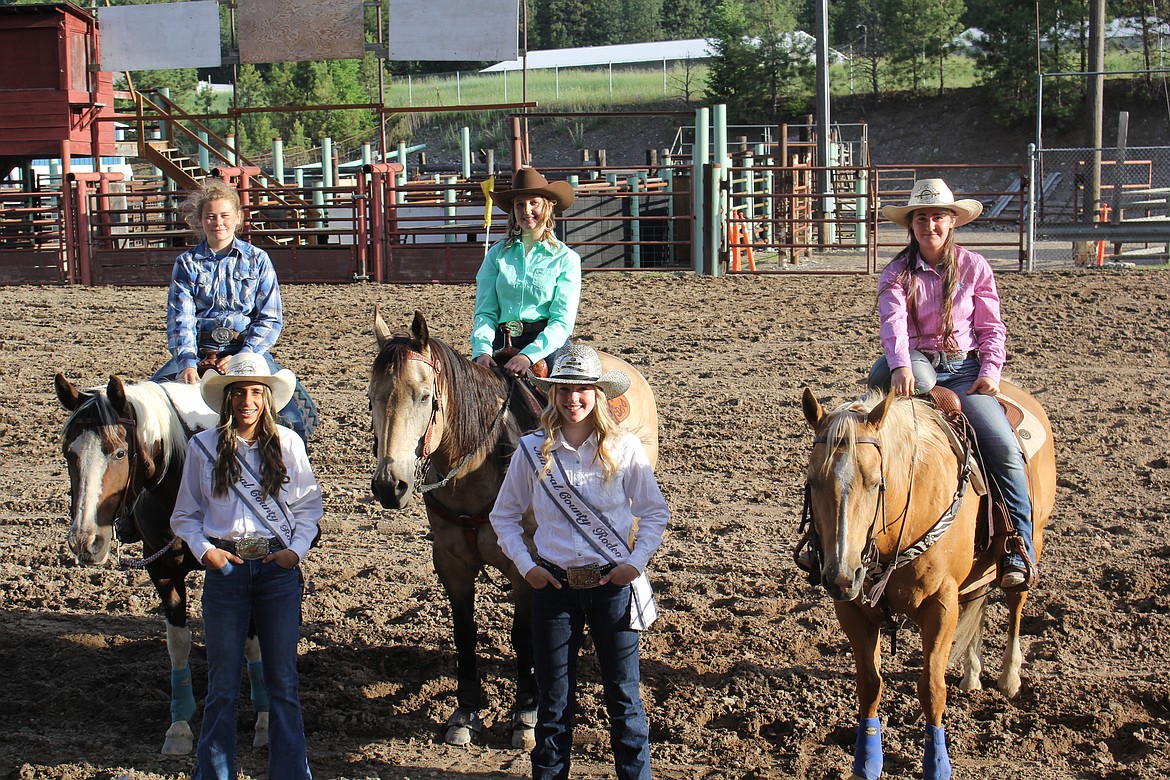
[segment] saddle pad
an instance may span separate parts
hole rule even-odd
[[[1030,461],[1046,442],[1047,434],[1041,421],[1032,413],[1004,395],[1000,393],[997,398],[1002,406],[1024,452],[1026,460]]]

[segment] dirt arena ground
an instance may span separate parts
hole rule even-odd
[[[662,422],[659,475],[673,512],[672,526],[651,570],[664,614],[643,639],[643,689],[651,725],[656,776],[664,778],[837,778],[848,774],[856,718],[851,659],[826,595],[803,582],[790,562],[810,435],[800,413],[799,393],[807,384],[830,404],[852,398],[877,350],[874,277],[695,278],[690,275],[588,275],[576,339],[618,353],[642,369],[657,394]],[[946,720],[956,777],[1036,780],[1156,778],[1170,773],[1170,336],[1170,275],[1166,271],[1108,271],[1001,275],[1000,285],[1011,336],[1009,373],[1047,405],[1058,441],[1059,492],[1042,563],[1043,580],[1026,609],[1024,687],[1013,701],[994,691],[1001,632],[993,629],[983,692],[952,691]],[[104,384],[109,373],[145,378],[165,359],[163,289],[3,288],[0,303],[0,778],[187,778],[193,761],[158,755],[169,716],[169,681],[162,618],[144,573],[76,565],[65,546],[69,487],[57,439],[65,417],[50,387],[55,370],[83,384]],[[312,454],[327,501],[324,542],[311,559],[311,591],[305,599],[301,676],[311,761],[317,778],[518,778],[527,776],[527,756],[509,747],[505,728],[512,694],[507,595],[485,580],[479,598],[489,728],[480,743],[460,749],[441,744],[441,725],[455,703],[450,615],[431,565],[422,508],[385,512],[368,495],[372,465],[366,393],[373,306],[378,304],[393,327],[405,327],[416,308],[428,315],[432,333],[464,350],[473,294],[471,286],[286,287],[287,324],[277,354],[312,390],[323,411]],[[923,727],[914,693],[920,660],[917,633],[907,629],[893,658],[886,649],[886,771],[890,779],[919,776]],[[574,778],[612,777],[594,659],[586,657]],[[241,743],[242,770],[249,779],[265,776],[265,755]],[[205,688],[205,658],[199,645],[191,657],[197,698]],[[200,577],[191,577],[194,633],[201,640]],[[241,708],[241,731],[250,732],[250,713]]]

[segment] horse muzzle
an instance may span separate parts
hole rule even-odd
[[[414,476],[412,468],[408,479],[398,475],[398,471],[393,460],[389,459],[382,459],[379,464],[371,481],[371,488],[373,495],[377,498],[384,509],[402,509],[410,502],[414,493]]]
[[[78,562],[84,565],[100,565],[105,563],[108,558],[110,550],[110,540],[100,533],[87,534],[70,531],[67,540],[68,547]]]
[[[853,601],[861,595],[865,572],[864,567],[859,566],[855,568],[845,570],[831,563],[822,570],[822,583],[830,597],[837,601]]]

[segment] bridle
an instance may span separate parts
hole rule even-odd
[[[163,545],[148,558],[133,558],[117,555],[122,541],[120,532],[121,522],[125,519],[132,519],[131,514],[135,503],[144,490],[150,487],[145,472],[145,461],[138,435],[138,422],[132,411],[134,407],[129,407],[128,413],[117,417],[112,424],[122,428],[128,462],[126,480],[121,491],[121,497],[115,510],[112,521],[114,552],[120,566],[124,568],[143,569],[156,561],[169,551],[180,547],[182,543],[177,536],[169,543]],[[98,414],[93,417],[93,424],[102,427],[109,427]]]
[[[437,355],[429,358],[421,353],[413,350],[408,350],[404,353],[408,360],[417,360],[429,366],[434,375],[431,415],[426,429],[420,438],[419,447],[420,454],[416,464],[415,479],[416,490],[425,497],[427,493],[445,486],[461,471],[480,448],[480,446],[473,447],[460,459],[440,481],[427,484],[423,483],[433,450],[431,440],[438,415],[442,407],[442,396],[444,388],[442,377],[442,363]],[[484,433],[484,441],[488,441],[502,420],[510,404],[515,382],[509,382],[505,398],[492,423]]]
[[[963,500],[971,473],[970,454],[970,437],[965,437],[963,456],[960,461],[957,487],[951,503],[936,522],[918,540],[903,549],[903,542],[907,516],[912,502],[918,437],[916,431],[913,439],[915,448],[909,460],[910,466],[906,503],[899,518],[901,523],[893,557],[882,562],[877,549],[876,540],[880,520],[882,533],[888,532],[886,468],[882,441],[876,437],[856,436],[855,443],[873,445],[878,450],[881,477],[878,500],[867,534],[867,540],[861,554],[861,560],[867,580],[873,583],[868,590],[863,590],[860,599],[863,604],[871,607],[880,605],[888,610],[884,597],[887,584],[894,571],[908,564],[928,550],[953,524]],[[805,514],[801,524],[807,523],[814,536],[818,536],[812,518],[811,486],[806,481]],[[828,444],[827,438],[822,434],[814,438],[813,444]],[[815,544],[820,550],[820,542],[818,537]],[[918,415],[914,416],[916,430]]]

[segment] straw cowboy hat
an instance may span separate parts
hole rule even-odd
[[[230,357],[223,375],[211,369],[202,376],[200,391],[205,402],[213,411],[221,408],[226,388],[233,383],[244,382],[265,384],[270,388],[273,398],[274,414],[288,404],[294,394],[296,383],[295,375],[289,369],[281,369],[272,375],[264,356],[249,352],[240,352]]]
[[[597,352],[591,347],[580,345],[567,345],[555,352],[552,368],[547,378],[541,378],[529,372],[529,380],[547,393],[551,391],[554,385],[587,385],[594,386],[603,392],[607,398],[614,398],[623,394],[629,389],[631,382],[629,377],[624,371],[612,370],[602,374],[602,366]]]
[[[884,217],[901,226],[909,227],[912,211],[923,208],[942,208],[956,212],[955,228],[974,221],[983,211],[983,204],[979,201],[972,199],[955,200],[953,193],[941,178],[919,179],[912,184],[910,200],[903,206],[886,206],[881,210]]]
[[[568,182],[562,181],[549,182],[539,171],[531,167],[523,167],[513,177],[511,189],[493,193],[493,199],[498,206],[506,212],[510,212],[515,198],[539,196],[554,202],[554,213],[560,214],[571,206],[575,197],[573,188]]]

